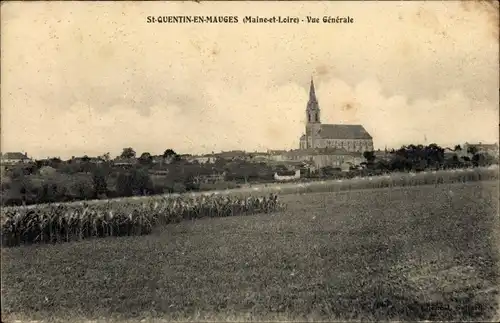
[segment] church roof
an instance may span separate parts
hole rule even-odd
[[[290,157],[297,156],[312,156],[317,155],[324,156],[329,155],[352,156],[359,157],[363,154],[359,152],[351,152],[344,149],[334,148],[310,148],[308,149],[297,149],[288,151],[282,155]]]
[[[354,125],[332,124],[325,124],[321,126],[320,132],[319,134],[321,138],[326,139],[372,139],[372,137],[365,129],[362,125]]]

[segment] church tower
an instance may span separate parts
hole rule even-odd
[[[309,97],[306,110],[306,144],[306,148],[316,148],[320,142],[317,142],[320,137],[319,133],[321,128],[320,114],[320,110],[317,98],[315,93],[315,89],[313,79],[311,78]]]

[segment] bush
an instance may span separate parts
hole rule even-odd
[[[108,190],[107,185],[106,177],[102,169],[98,168],[93,172],[93,185],[96,197],[101,198],[105,198]]]
[[[151,194],[154,190],[153,184],[151,179],[147,171],[143,169],[133,169],[128,172],[122,172],[118,175],[117,182],[117,191],[120,196],[147,195]]]
[[[174,182],[173,188],[173,192],[176,193],[184,193],[188,190],[186,190],[186,186],[182,183],[177,183],[179,182],[175,183]]]

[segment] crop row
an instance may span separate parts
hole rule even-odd
[[[367,177],[328,181],[317,181],[305,183],[298,183],[294,185],[284,184],[276,187],[274,191],[278,191],[281,194],[309,193],[314,192],[333,192],[363,189],[371,189],[412,186],[460,183],[473,182],[487,180],[498,180],[499,176],[498,168],[473,168],[475,169],[444,170],[416,173],[396,173],[379,176]]]
[[[117,202],[111,201],[105,204],[94,204],[70,205],[66,204],[52,205],[41,205],[33,208],[19,207],[1,211],[1,220],[2,246],[15,246],[23,244],[67,242],[95,237],[124,236],[149,234],[155,226],[176,222],[186,219],[196,219],[204,217],[223,217],[239,215],[249,215],[259,213],[269,213],[281,210],[285,207],[278,200],[278,195],[272,194],[268,196],[252,197],[219,196],[215,195],[190,197],[186,196],[153,198],[146,200],[130,202],[124,201]]]

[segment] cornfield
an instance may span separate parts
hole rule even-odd
[[[80,205],[59,204],[55,205],[41,205],[29,208],[23,207],[2,209],[1,216],[2,246],[17,246],[22,244],[45,243],[56,243],[99,237],[142,235],[149,234],[155,226],[176,222],[186,219],[196,219],[206,217],[222,217],[276,212],[284,209],[284,205],[279,202],[276,193],[261,197],[249,197],[219,196],[215,195],[203,196],[152,197],[147,200],[139,201],[110,201],[104,204],[93,204],[84,203]]]

